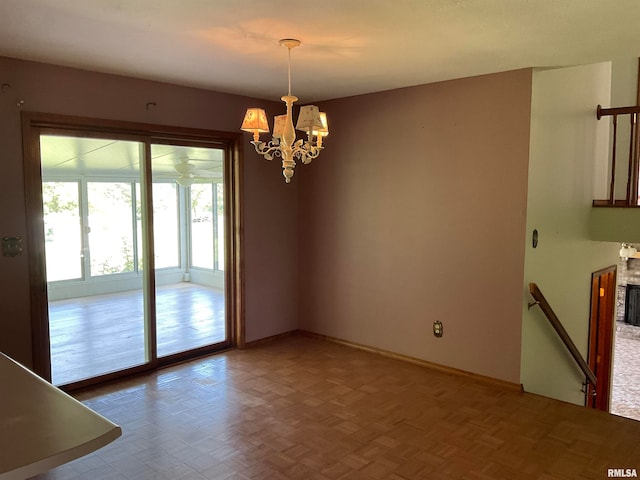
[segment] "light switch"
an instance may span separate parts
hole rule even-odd
[[[14,257],[22,254],[23,250],[22,245],[22,238],[18,236],[16,237],[4,237],[2,240],[2,248],[3,256]]]

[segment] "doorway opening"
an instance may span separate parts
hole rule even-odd
[[[640,368],[640,322],[640,258],[631,257],[627,259],[620,258],[618,266],[618,297],[616,309],[616,319],[614,331],[614,356],[612,380],[611,405],[611,413],[640,421]]]
[[[30,240],[39,252],[31,262],[34,362],[37,372],[57,385],[71,389],[225,348],[242,342],[240,310],[239,254],[238,135],[26,113],[25,132],[25,172],[27,181]]]

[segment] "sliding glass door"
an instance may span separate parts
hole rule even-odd
[[[229,343],[225,265],[226,231],[228,223],[225,188],[227,149],[180,144],[56,134],[40,135],[42,208],[44,219],[50,353],[52,381],[55,385],[68,385],[156,363],[164,359],[183,358],[187,353],[209,351],[213,345]]]
[[[49,305],[49,325],[51,352],[52,382],[57,385],[66,384],[144,364],[149,358],[149,350],[145,338],[145,316],[143,284],[144,244],[140,240],[143,233],[141,200],[140,196],[142,143],[132,141],[47,135],[40,137],[46,264]]]
[[[157,354],[161,358],[200,348],[227,340],[227,327],[225,305],[225,283],[224,270],[215,259],[224,257],[224,196],[212,197],[214,191],[223,190],[224,178],[225,151],[221,149],[168,144],[152,144],[151,149],[154,196],[154,242],[156,254],[155,276],[156,296]],[[159,253],[169,250],[177,239],[180,246],[180,271],[176,272],[160,260]],[[168,209],[169,198],[175,199],[176,209]],[[222,228],[222,241],[214,241],[215,235]],[[166,195],[160,196],[156,188],[162,186]],[[172,225],[170,232],[165,226]]]

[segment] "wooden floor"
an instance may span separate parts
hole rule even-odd
[[[294,335],[249,349],[231,351],[81,393],[80,400],[122,426],[123,437],[99,451],[37,478],[41,479],[142,480],[148,479],[291,480],[363,479],[508,480],[606,479],[608,468],[640,468],[640,422],[410,364],[306,336]]]
[[[142,291],[138,291],[86,297],[50,302],[49,313],[52,370],[53,384],[61,385],[145,363],[145,341]],[[187,282],[157,287],[156,298],[158,353],[159,357],[219,342],[225,341],[225,318],[224,295],[221,291]]]

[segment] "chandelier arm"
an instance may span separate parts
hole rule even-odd
[[[264,156],[268,160],[272,160],[274,156],[279,157],[281,156],[280,144],[276,141],[269,141],[268,143],[261,141],[252,141],[251,143],[254,145],[255,151],[259,154]]]
[[[293,155],[297,158],[301,160],[303,164],[307,164],[311,163],[311,161],[319,156],[324,147],[320,146],[314,145],[308,142],[304,142],[306,143],[300,145],[296,145],[293,150]]]

